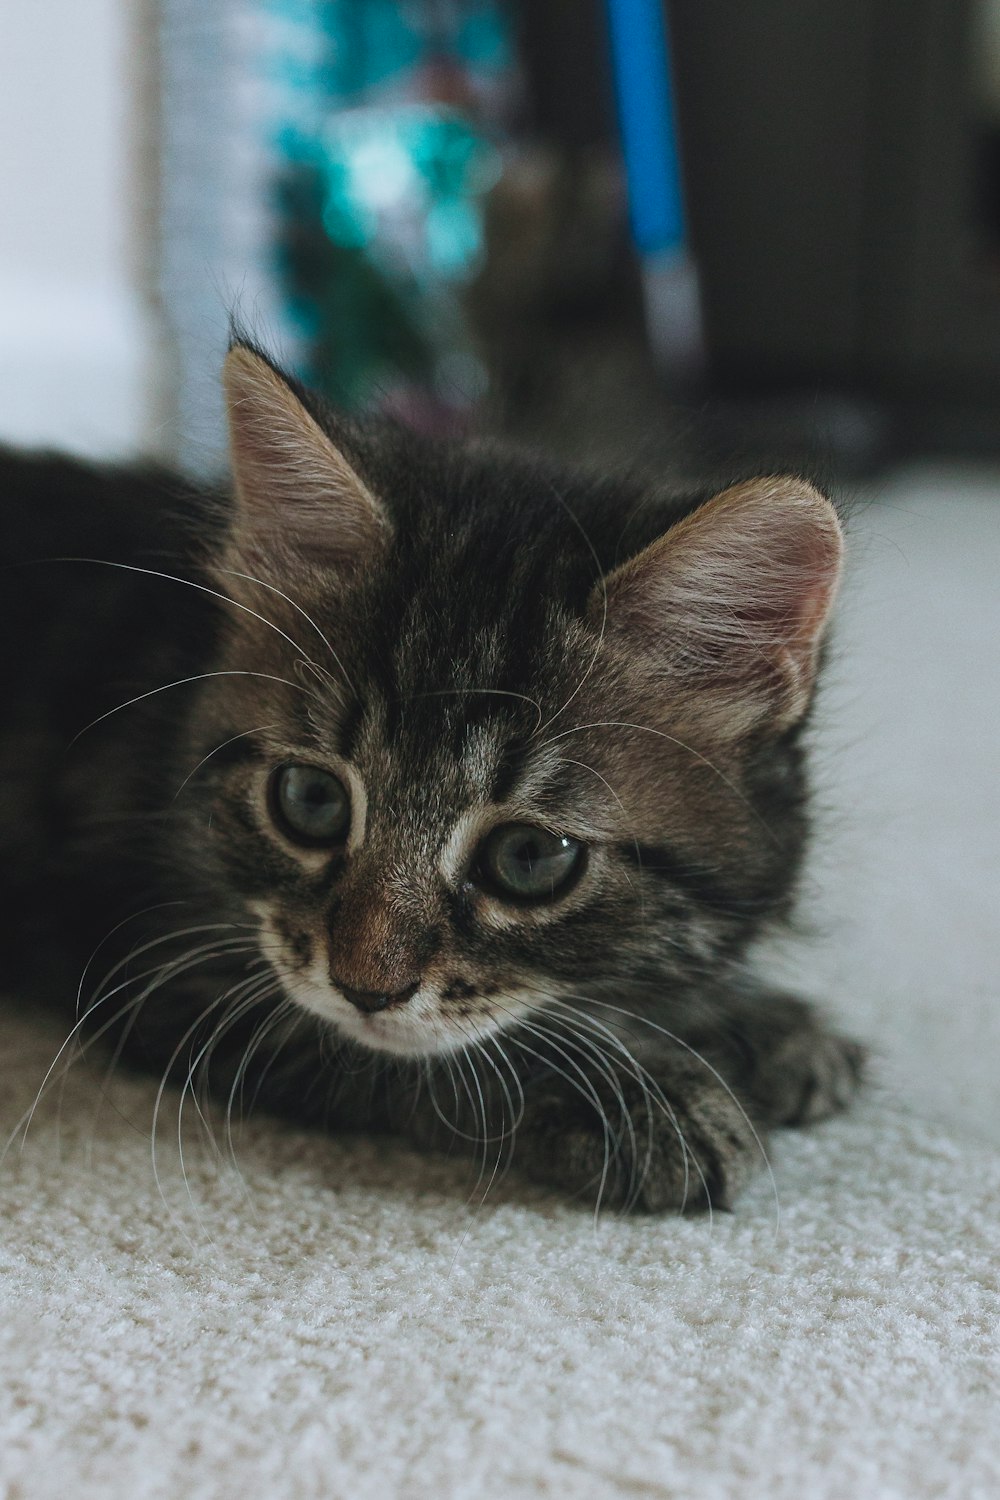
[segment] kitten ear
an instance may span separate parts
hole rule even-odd
[[[701,702],[715,729],[741,733],[767,719],[780,731],[802,717],[812,695],[822,634],[838,587],[843,550],[842,533],[833,505],[805,480],[772,476],[739,484],[710,499],[606,579],[606,632],[650,666],[667,690],[686,687],[709,695]],[[604,618],[604,589],[595,589],[590,602],[591,617]]]
[[[223,374],[227,406],[232,470],[237,507],[233,547],[244,561],[266,562],[269,558],[293,553],[331,568],[354,570],[363,565],[384,546],[392,531],[384,510],[346,458],[282,378],[261,355],[239,343],[227,354]]]

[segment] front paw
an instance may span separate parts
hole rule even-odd
[[[604,1079],[577,1093],[551,1084],[529,1099],[517,1133],[515,1161],[531,1177],[603,1207],[657,1213],[709,1207],[726,1208],[754,1170],[766,1160],[763,1144],[744,1108],[720,1081],[680,1068],[668,1084],[642,1084],[632,1076],[618,1077],[613,1087]]]
[[[759,1115],[775,1125],[799,1126],[820,1121],[846,1109],[862,1085],[867,1054],[863,1045],[812,1026],[789,1034],[760,1064],[753,1083],[753,1096]]]

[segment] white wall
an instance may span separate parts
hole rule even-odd
[[[153,110],[149,84],[155,73],[142,41],[153,33],[143,0],[0,0],[0,440],[58,446],[102,456],[158,448],[157,372],[151,302],[145,292],[156,194],[146,146]]]

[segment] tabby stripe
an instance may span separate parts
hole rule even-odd
[[[666,846],[655,846],[630,843],[619,846],[619,853],[633,865],[644,872],[662,877],[705,905],[729,913],[740,904],[711,871]]]

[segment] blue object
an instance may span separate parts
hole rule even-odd
[[[671,80],[669,46],[662,0],[607,0],[612,59],[616,86],[622,144],[628,184],[631,226],[635,242],[642,255],[684,252],[685,228],[679,157]]]

